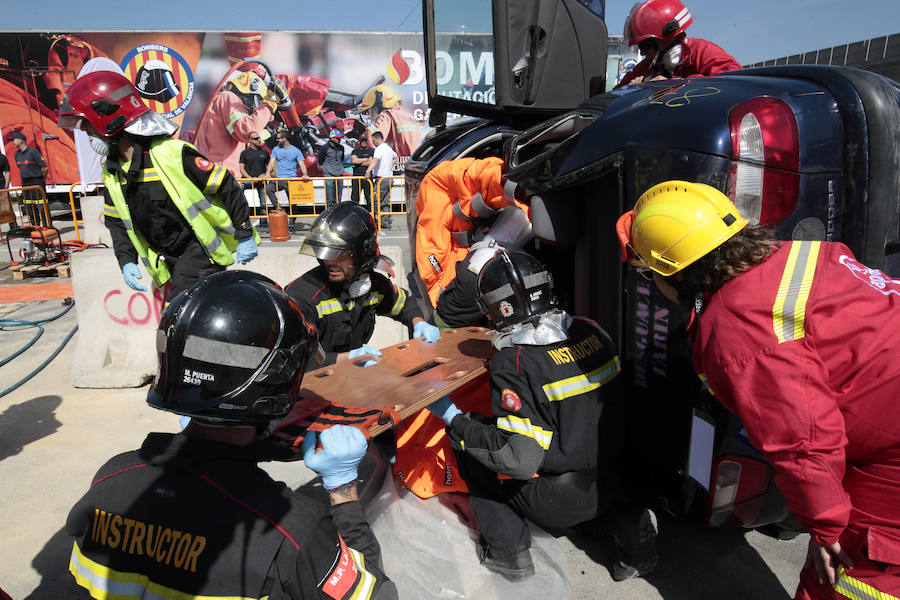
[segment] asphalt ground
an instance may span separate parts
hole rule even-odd
[[[0,397],[0,587],[16,600],[31,599],[86,598],[66,570],[72,543],[63,530],[68,510],[85,491],[98,467],[112,455],[138,447],[148,431],[178,431],[176,416],[149,408],[145,403],[146,389],[96,390],[73,388],[68,371],[75,345],[70,341],[55,358],[24,385]],[[659,568],[645,578],[616,583],[610,578],[611,545],[579,532],[555,539],[564,555],[571,598],[592,598],[691,600],[703,597],[756,600],[792,598],[806,549],[807,535],[784,542],[753,531],[703,528],[696,523],[660,514]],[[0,394],[35,369],[53,353],[76,324],[75,309],[55,320],[42,325],[44,332],[29,350],[0,367]],[[58,300],[0,305],[0,319],[40,320],[60,313],[65,308]],[[0,361],[16,352],[34,336],[34,328],[0,331]],[[301,463],[275,464],[269,472],[295,486],[311,477]],[[541,597],[544,592],[524,582],[513,587],[520,600]],[[0,252],[0,285],[12,284],[5,247]],[[382,244],[399,245],[406,243],[406,231],[390,231],[384,234]],[[472,598],[510,598],[509,587],[494,596],[479,595]],[[23,283],[40,283],[39,279],[27,279]],[[433,597],[463,597],[456,595],[437,595]],[[54,276],[43,281],[60,281]]]

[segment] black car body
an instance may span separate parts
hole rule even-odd
[[[614,222],[651,185],[674,179],[706,183],[728,194],[744,215],[773,227],[780,239],[843,241],[866,264],[900,276],[900,235],[897,228],[900,179],[900,85],[879,75],[847,67],[793,66],[741,70],[714,77],[657,81],[592,96],[566,112],[537,102],[531,111],[512,94],[502,95],[503,65],[524,65],[503,55],[512,52],[495,32],[497,106],[486,106],[443,96],[439,87],[429,83],[431,110],[465,112],[482,118],[442,127],[424,141],[405,168],[412,249],[415,245],[415,197],[419,182],[438,162],[468,156],[504,156],[506,175],[530,195],[536,244],[530,249],[551,266],[564,308],[595,319],[617,340],[629,383],[631,471],[672,513],[701,515],[708,524],[754,526],[790,520],[767,464],[749,442],[736,416],[728,413],[703,390],[692,368],[683,312],[619,261]],[[530,32],[549,22],[573,30],[565,18],[587,27],[580,3],[494,0],[493,23],[516,23]],[[434,47],[434,26],[436,1],[425,2],[426,50]],[[594,88],[597,76],[585,65],[582,89]],[[560,90],[558,81],[544,81],[544,85]],[[585,51],[569,47],[569,56]],[[598,18],[592,27],[606,29]]]

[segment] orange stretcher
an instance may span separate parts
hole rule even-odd
[[[349,424],[359,427],[370,438],[398,425],[439,398],[452,392],[486,372],[487,362],[494,354],[488,329],[477,327],[442,330],[440,341],[426,344],[422,339],[414,339],[382,349],[382,357],[363,356],[308,372],[304,375],[302,388],[292,410],[277,426],[274,435],[297,446],[302,442],[302,435],[307,430],[320,431],[335,424]],[[378,364],[367,367],[360,366],[368,360],[376,360]]]

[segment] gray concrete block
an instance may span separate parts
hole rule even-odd
[[[83,388],[121,388],[142,386],[156,373],[155,333],[162,310],[162,294],[152,284],[146,271],[141,282],[151,288],[146,292],[136,292],[125,285],[112,249],[92,249],[72,255],[72,281],[79,326],[76,351],[70,367],[73,386]],[[257,258],[246,265],[233,265],[231,269],[240,268],[264,274],[283,286],[318,264],[313,257],[298,254],[299,240],[285,243],[265,243]],[[378,318],[370,345],[381,347],[395,344],[407,338],[406,328],[389,318]],[[398,247],[383,247],[382,252],[397,263],[395,282],[402,286],[406,276]]]
[[[83,229],[81,233],[81,240],[88,244],[105,244],[112,248],[112,239],[108,229],[106,228],[103,215],[103,197],[99,195],[82,197],[80,203],[82,213]]]

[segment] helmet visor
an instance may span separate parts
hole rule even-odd
[[[57,124],[60,128],[76,130],[77,129],[84,129],[85,118],[79,115],[63,115],[58,118]]]
[[[306,241],[301,247],[299,253],[315,257],[320,260],[334,260],[346,256],[353,256],[353,251],[322,245],[316,242]]]

